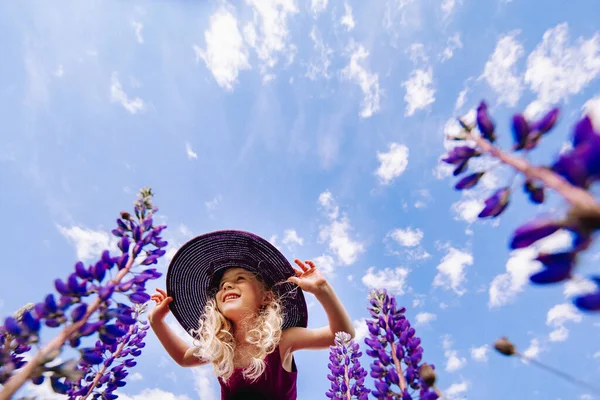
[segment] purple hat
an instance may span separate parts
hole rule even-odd
[[[169,306],[175,317],[188,334],[192,329],[197,330],[208,299],[216,294],[221,277],[227,268],[240,267],[259,275],[266,284],[280,299],[284,311],[282,329],[298,326],[306,328],[308,313],[306,303],[302,290],[294,284],[285,281],[291,276],[295,276],[294,269],[282,253],[274,246],[263,238],[248,232],[229,230],[223,230],[209,233],[195,237],[183,245],[177,252],[170,263],[166,278],[168,295],[174,299]]]

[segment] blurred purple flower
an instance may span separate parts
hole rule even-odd
[[[489,198],[485,202],[485,206],[478,216],[479,218],[494,217],[498,216],[505,210],[508,205],[511,193],[510,188],[506,187],[498,190]]]
[[[331,382],[331,387],[326,394],[327,397],[333,399],[352,399],[367,400],[370,390],[364,386],[364,381],[367,373],[360,364],[359,359],[362,354],[359,350],[359,346],[351,337],[347,332],[338,332],[335,336],[335,345],[330,347],[330,363],[328,366],[331,372],[327,377]]]
[[[493,143],[496,139],[495,132],[495,126],[488,114],[487,105],[483,100],[477,108],[477,124],[482,137],[487,140]]]

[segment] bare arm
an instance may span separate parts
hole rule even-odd
[[[189,346],[188,344],[169,328],[165,322],[161,320],[150,324],[150,325],[160,342],[171,357],[178,365],[185,367],[192,367],[206,364],[207,362],[200,359],[194,355],[194,348]]]
[[[165,290],[157,289],[157,292],[150,297],[158,304],[149,312],[148,319],[152,329],[167,352],[178,365],[186,367],[198,366],[208,363],[200,359],[194,355],[194,348],[189,346],[186,342],[170,329],[164,320],[169,311],[168,305],[173,301],[173,297],[168,297]]]
[[[329,323],[328,325],[320,328],[312,329],[297,327],[287,329],[283,332],[280,344],[281,349],[284,354],[293,352],[302,349],[323,349],[334,344],[335,333],[342,331],[349,333],[353,338],[355,335],[355,330],[349,315],[332,287],[314,266],[313,262],[306,262],[312,267],[302,271],[305,271],[294,278],[290,278],[291,281],[297,283],[302,289],[313,293],[321,304],[326,312]]]

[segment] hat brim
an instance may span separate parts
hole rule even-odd
[[[295,275],[294,269],[282,253],[274,246],[263,238],[248,232],[232,230],[224,230],[209,233],[195,237],[186,243],[177,251],[170,264],[166,275],[167,294],[174,299],[169,306],[175,318],[190,335],[192,330],[197,330],[207,302],[216,291],[218,283],[217,279],[227,268],[236,267],[243,268],[258,275],[280,300],[284,312],[282,329],[293,327],[306,327],[308,314],[306,303],[302,290],[294,284],[286,282],[289,277]]]

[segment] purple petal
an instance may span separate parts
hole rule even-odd
[[[527,140],[527,137],[530,131],[529,125],[527,121],[522,114],[517,114],[513,116],[513,132],[515,144],[514,149],[519,150],[523,149]]]
[[[538,284],[548,284],[561,282],[571,278],[571,266],[567,265],[556,265],[550,268],[547,268],[531,276],[530,277],[531,282]]]
[[[22,322],[27,328],[30,332],[38,332],[40,329],[40,323],[39,319],[35,318],[29,310],[27,310],[22,314],[22,318],[21,320]]]
[[[491,197],[485,200],[485,206],[478,216],[479,218],[492,217],[497,217],[505,210],[508,205],[510,197],[510,189],[507,187],[500,189],[494,193]]]
[[[591,119],[587,116],[580,120],[577,124],[574,129],[573,136],[573,147],[576,147],[592,138],[595,134]]]
[[[527,247],[535,242],[552,234],[562,228],[562,224],[556,221],[548,219],[536,219],[525,224],[515,230],[510,246],[513,249],[518,249]]]
[[[581,296],[576,298],[574,302],[577,307],[582,310],[587,311],[600,311],[600,291],[594,293]]]
[[[72,311],[71,316],[73,322],[77,322],[81,320],[87,311],[87,304],[83,303],[79,305]]]
[[[106,264],[102,261],[98,261],[92,268],[92,274],[97,281],[100,282],[104,279],[106,272]]]
[[[150,295],[144,292],[135,292],[131,294],[130,293],[129,298],[132,302],[137,304],[141,304],[145,303],[150,300]]]
[[[58,309],[53,295],[51,294],[50,294],[46,296],[44,303],[44,305],[48,312],[53,313],[57,312]]]
[[[101,287],[98,291],[98,295],[101,300],[105,301],[111,297],[113,293],[115,288],[115,284],[110,284],[107,286]]]
[[[487,112],[487,104],[482,101],[477,109],[477,124],[483,138],[487,139],[491,142],[495,142],[495,137],[494,133],[495,127],[493,122],[489,116]]]
[[[124,236],[119,242],[118,245],[119,249],[124,253],[127,253],[129,249],[130,243],[130,241],[128,237]]]
[[[474,187],[479,181],[484,174],[484,172],[478,172],[467,176],[463,178],[456,184],[455,189],[461,190],[466,189],[468,189]]]
[[[468,164],[469,159],[466,159],[460,163],[454,170],[453,172],[453,176],[457,176],[461,174],[467,170]]]
[[[61,280],[60,279],[56,279],[55,282],[55,287],[58,292],[63,295],[68,295],[70,294],[70,290],[68,289],[66,284]]]
[[[19,336],[21,334],[22,330],[18,323],[16,319],[12,317],[7,317],[4,323],[4,327],[8,333],[15,336]]]
[[[560,112],[559,108],[555,108],[550,111],[542,118],[540,120],[533,124],[533,129],[538,130],[542,134],[549,132],[553,128],[557,121],[559,116]]]
[[[89,272],[83,263],[84,262],[77,262],[75,266],[75,271],[78,277],[82,279],[86,279],[90,277],[90,273]]]
[[[560,175],[573,185],[580,187],[587,187],[588,173],[583,158],[580,156],[581,150],[575,151],[581,147],[578,148],[560,156],[557,162],[552,166],[552,170]]]

